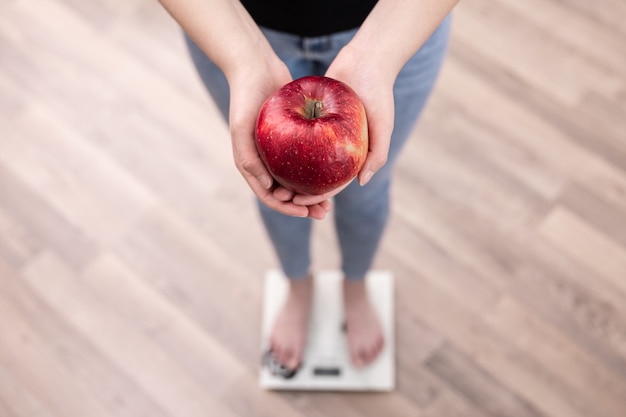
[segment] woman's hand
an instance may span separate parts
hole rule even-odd
[[[224,73],[228,79],[231,93],[230,124],[235,164],[250,187],[265,205],[284,214],[321,219],[331,207],[327,199],[340,192],[340,188],[320,196],[297,195],[275,184],[256,151],[254,133],[257,114],[265,98],[292,79],[288,70],[275,54],[259,28],[240,2],[228,0],[159,0],[172,16],[203,51]],[[393,123],[393,83],[402,66],[417,50],[456,4],[459,0],[381,0],[376,5],[350,43],[343,48],[328,70],[326,75],[344,82],[355,90],[365,106],[369,128],[369,152],[364,166],[357,177],[361,185],[366,184],[375,172],[386,163]],[[385,53],[385,60],[377,59]]]
[[[386,74],[381,71],[377,60],[370,58],[372,54],[361,54],[348,45],[338,54],[325,75],[343,82],[352,88],[357,93],[363,104],[367,115],[369,148],[365,162],[358,175],[358,181],[361,186],[365,185],[380,168],[386,163],[394,121],[393,85],[397,74],[393,73]],[[292,200],[295,204],[310,205],[329,199],[343,190],[347,184],[321,195],[313,196],[298,195],[292,196]]]
[[[358,182],[364,186],[386,162],[394,123],[394,111],[393,88],[397,75],[406,62],[422,45],[450,12],[458,0],[424,0],[420,1],[408,0],[380,0],[349,43],[340,52],[327,71],[327,76],[344,82],[354,90],[363,102],[368,120],[369,142],[369,151],[364,165],[358,175]],[[334,190],[322,196],[292,197],[295,204],[313,204],[338,192]]]
[[[230,113],[230,125],[233,153],[236,166],[250,187],[264,205],[272,209],[287,215],[301,217],[309,217],[321,220],[331,208],[327,198],[317,198],[309,203],[295,204],[292,200],[299,196],[279,185],[275,182],[259,156],[255,141],[255,126],[258,113],[265,99],[281,87],[292,80],[286,65],[276,57],[271,55],[266,59],[262,59],[249,65],[243,66],[233,74],[229,74],[229,83],[231,92]]]
[[[236,166],[250,187],[264,204],[277,211],[287,215],[320,219],[330,210],[330,204],[327,200],[319,199],[312,204],[298,205],[291,201],[294,195],[275,183],[258,155],[254,138],[256,119],[261,106],[267,97],[292,79],[284,63],[277,57],[268,41],[240,1],[224,0],[159,0],[166,9],[200,48],[225,74],[230,88],[230,125],[233,153]]]
[[[373,59],[371,54],[363,54],[352,48],[349,43],[337,56],[327,71],[326,76],[342,81],[353,89],[361,100],[364,106],[367,118],[369,147],[367,156],[364,164],[358,175],[358,181],[361,186],[367,184],[375,173],[384,166],[387,160],[391,137],[394,124],[394,106],[393,87],[397,73],[382,71],[378,59]]]

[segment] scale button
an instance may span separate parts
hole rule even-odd
[[[340,376],[341,372],[341,369],[337,367],[316,367],[312,370],[314,375],[323,376]]]

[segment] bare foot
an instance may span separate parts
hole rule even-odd
[[[313,293],[313,279],[310,274],[307,278],[289,281],[289,290],[285,302],[274,323],[270,338],[270,345],[274,358],[281,364],[293,371],[300,366],[306,342],[306,338],[308,331],[309,318]]]
[[[384,345],[384,339],[382,327],[376,312],[370,302],[367,291],[365,280],[350,280],[344,279],[343,288],[344,307],[345,309],[347,338],[352,361],[355,367],[360,368],[372,363],[378,356],[382,350]]]

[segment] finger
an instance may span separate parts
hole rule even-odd
[[[385,165],[387,161],[394,121],[394,107],[393,96],[387,96],[384,99],[364,102],[368,119],[368,132],[369,148],[366,160],[358,176],[359,184],[362,186],[368,183],[376,172]]]
[[[279,186],[273,191],[273,195],[277,200],[285,202],[287,201],[291,201],[295,193],[283,187]]]
[[[302,356],[302,349],[298,348],[296,348],[293,353],[288,363],[288,367],[290,370],[294,370],[298,368],[300,365],[300,359]]]
[[[276,341],[277,340],[272,339],[270,342],[271,349],[270,347],[270,349],[274,358],[278,360],[278,359],[280,356],[281,351],[280,346]]]
[[[335,189],[323,194],[318,195],[314,195],[296,194],[293,198],[294,204],[309,206],[321,203],[328,200],[336,195],[346,188],[350,183],[350,182]]]
[[[309,207],[296,205],[290,202],[283,202],[276,200],[269,192],[269,195],[267,194],[259,196],[260,201],[269,208],[280,213],[290,216],[295,217],[302,217],[302,218],[310,216],[310,211]]]
[[[332,206],[332,205],[329,200],[322,201],[324,202],[319,203],[320,207],[326,211],[327,213],[331,210]]]
[[[237,163],[238,167],[242,173],[248,173],[248,178],[253,177],[256,181],[263,189],[267,190],[271,188],[273,184],[273,181],[262,161],[258,156],[250,153],[244,156],[240,156]]]
[[[311,206],[316,205],[328,200],[329,196],[325,193],[320,195],[313,195],[295,194],[292,198],[293,203],[298,205],[307,206]]]
[[[365,163],[358,176],[359,184],[362,186],[366,185],[371,179],[376,172],[386,164],[389,147],[389,139],[384,140],[380,140],[373,143],[370,147]]]
[[[283,353],[281,357],[281,364],[289,368],[289,369],[293,369],[292,366],[293,361],[294,357],[294,351],[292,347],[290,346],[286,346],[283,351],[282,353]]]
[[[273,190],[268,190],[263,188],[254,177],[247,173],[243,172],[243,175],[249,186],[263,204],[269,208],[286,215],[297,217],[307,217],[309,214],[309,207],[297,205],[289,201],[281,201],[275,198],[273,194]]]
[[[253,130],[251,131],[242,123],[231,127],[232,147],[235,163],[237,167],[242,174],[246,173],[255,179],[261,187],[267,190],[271,188],[273,184],[273,180],[259,155],[253,138],[254,136]]]
[[[327,213],[327,209],[326,211],[321,205],[314,205],[308,207],[308,217],[318,220],[320,220],[324,219]]]
[[[274,196],[272,187],[274,182],[258,154],[255,146],[248,146],[245,141],[236,140],[242,136],[233,136],[233,151],[237,168],[240,172],[250,187],[264,205],[274,210],[286,215],[300,217],[307,217],[309,211],[307,207],[294,204],[289,201],[281,201]]]
[[[364,363],[361,356],[361,352],[360,351],[358,352],[354,352],[352,355],[352,359],[353,363],[356,368],[361,368],[364,364]]]
[[[370,347],[363,350],[362,353],[362,359],[365,365],[368,365],[373,361],[375,352],[374,351],[375,346],[370,346]]]

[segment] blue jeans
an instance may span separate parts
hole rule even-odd
[[[390,211],[390,189],[393,168],[400,151],[416,123],[434,85],[445,55],[450,26],[450,16],[448,16],[414,56],[408,61],[399,74],[394,85],[395,118],[387,164],[375,174],[368,184],[362,187],[355,180],[334,198],[334,219],[342,256],[341,268],[346,278],[355,280],[363,279],[370,268],[380,243]],[[277,54],[289,68],[294,79],[307,75],[323,75],[339,51],[356,34],[356,29],[327,36],[307,38],[261,28]],[[285,275],[293,279],[303,278],[308,275],[311,262],[310,253],[311,219],[286,216],[272,210],[258,202],[260,213]],[[229,89],[224,75],[190,39],[186,38],[192,59],[202,80],[224,117],[228,122]]]

